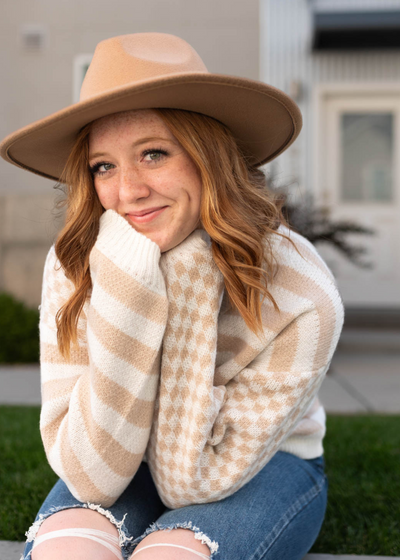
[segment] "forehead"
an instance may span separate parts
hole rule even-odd
[[[120,138],[125,135],[129,135],[130,139],[134,135],[135,137],[144,135],[149,136],[164,134],[166,138],[173,138],[171,133],[160,116],[150,109],[143,109],[120,112],[105,116],[93,122],[91,127],[89,139],[91,144],[110,138],[116,135]]]

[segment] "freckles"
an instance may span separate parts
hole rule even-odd
[[[107,207],[109,208],[116,204],[115,203],[116,198],[112,191],[108,189],[99,187],[95,189],[97,193],[99,200],[103,207]]]
[[[89,144],[91,152],[102,151],[103,145],[107,145],[108,142],[114,144],[118,139],[115,132],[115,128],[113,128],[112,124],[107,122],[103,123],[95,123],[91,130],[89,137]]]
[[[197,184],[201,183],[201,176],[200,172],[197,168],[193,161],[192,161],[188,155],[186,160],[182,165],[182,170],[190,180],[193,183]]]
[[[179,183],[177,179],[178,175],[175,169],[173,172],[167,173],[161,171],[153,176],[153,182],[150,178],[149,183],[153,185],[154,189],[158,190],[158,192],[163,194],[167,196],[174,196],[176,193],[176,189]]]

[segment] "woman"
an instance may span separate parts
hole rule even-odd
[[[47,257],[44,274],[40,324],[42,388],[41,433],[49,463],[60,478],[44,502],[28,534],[23,559],[46,560],[53,558],[193,559],[197,557],[229,559],[302,559],[315,541],[325,514],[327,491],[322,442],[325,431],[325,415],[316,395],[332,358],[343,322],[343,306],[331,273],[308,241],[288,228],[258,166],[274,158],[293,142],[301,128],[301,115],[295,103],[282,92],[259,82],[208,73],[196,52],[183,40],[170,35],[147,33],[112,38],[99,44],[82,87],[80,102],[7,137],[1,145],[2,156],[16,165],[67,184],[67,222]]]

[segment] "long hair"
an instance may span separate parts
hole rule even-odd
[[[213,259],[223,275],[225,287],[232,307],[237,309],[248,327],[258,336],[262,333],[261,304],[266,296],[278,312],[278,305],[267,287],[273,280],[276,260],[268,240],[268,234],[274,233],[283,236],[294,245],[290,238],[276,231],[281,224],[289,227],[282,213],[283,200],[268,188],[265,174],[251,164],[239,148],[233,135],[227,127],[213,118],[194,112],[172,109],[154,109],[194,162],[200,174],[202,185],[200,219],[211,240]],[[89,256],[98,234],[100,217],[104,210],[95,191],[88,161],[90,123],[80,131],[72,150],[60,181],[66,185],[67,196],[64,202],[67,207],[66,222],[56,241],[55,251],[67,278],[72,281],[75,291],[68,300],[59,310],[56,316],[58,344],[61,353],[67,360],[70,355],[70,346],[77,343],[78,320],[92,287],[89,268]]]

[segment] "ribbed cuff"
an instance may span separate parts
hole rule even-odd
[[[157,285],[163,282],[162,275],[159,266],[159,262],[161,254],[159,246],[150,239],[136,230],[121,216],[113,210],[108,210],[100,217],[100,226],[98,235],[95,246],[108,258],[124,271],[133,276],[141,279],[148,285]]]
[[[318,432],[319,433],[301,436],[289,436],[279,448],[280,451],[291,453],[303,459],[312,459],[318,457],[324,453],[322,442],[323,438],[322,434]]]

